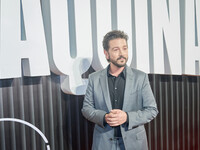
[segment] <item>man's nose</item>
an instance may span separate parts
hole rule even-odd
[[[121,48],[119,51],[120,56],[121,55],[123,54],[123,50]]]
[[[119,55],[124,55],[126,52],[122,49],[119,50]]]

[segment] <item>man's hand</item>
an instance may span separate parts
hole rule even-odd
[[[127,120],[127,116],[126,112],[123,111],[119,109],[114,109],[110,111],[110,113],[105,115],[105,121],[111,126],[118,126],[126,122]]]

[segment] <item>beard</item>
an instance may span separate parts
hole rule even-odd
[[[128,60],[129,59],[123,56],[121,56],[115,60],[110,58],[110,55],[108,61],[113,64],[119,68],[124,67],[126,64]],[[123,58],[124,59],[123,62],[119,59]]]

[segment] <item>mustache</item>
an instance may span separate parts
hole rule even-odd
[[[118,60],[122,58],[126,59],[125,60],[127,59],[123,56],[121,56],[118,58],[116,59]]]

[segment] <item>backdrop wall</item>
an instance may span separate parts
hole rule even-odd
[[[0,80],[0,118],[18,118],[26,121],[32,124],[42,131],[48,140],[51,150],[87,150],[91,149],[93,126],[94,125],[84,119],[81,113],[81,109],[84,96],[76,96],[64,94],[60,88],[60,77],[54,74],[50,76],[44,77],[38,77],[32,78],[28,77],[5,80]],[[146,125],[150,150],[200,150],[200,114],[200,77],[188,76],[183,76],[157,75],[149,74],[150,83],[152,88],[158,105],[159,113],[155,120]],[[8,122],[0,122],[0,149],[3,150],[40,150],[38,149],[46,150],[46,144],[39,134],[35,132],[35,130],[20,123]]]
[[[1,0],[0,5],[0,123],[0,150],[37,150],[41,149],[62,150],[90,150],[92,141],[93,124],[85,120],[82,116],[81,111],[87,80],[88,74],[103,68],[107,65],[103,52],[101,44],[104,34],[113,29],[121,29],[129,34],[129,65],[149,73],[150,83],[158,104],[159,114],[154,121],[146,125],[150,150],[200,150],[200,111],[200,76],[193,76],[200,74],[199,68],[200,52],[199,44],[200,30],[200,0],[98,0],[32,0],[28,1],[22,0],[15,1]]]

